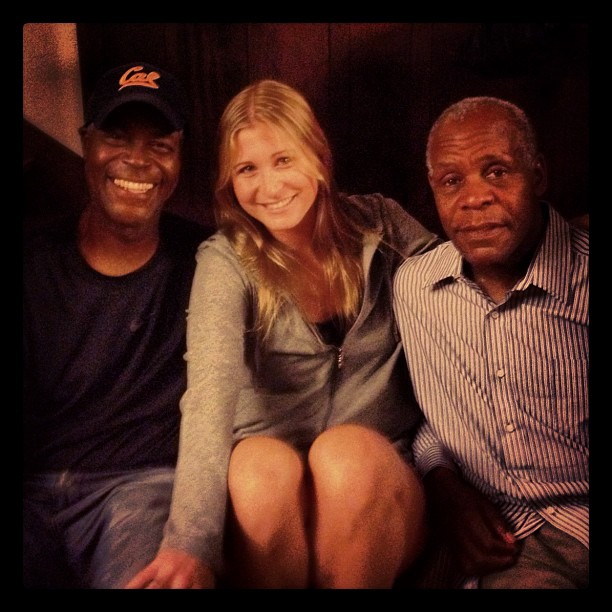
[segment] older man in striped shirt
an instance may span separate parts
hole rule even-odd
[[[589,405],[588,401],[589,231],[569,224],[542,198],[546,190],[546,170],[530,123],[522,110],[506,101],[488,97],[466,98],[445,110],[430,130],[426,156],[429,180],[443,228],[450,240],[429,253],[407,259],[395,276],[394,306],[415,391],[426,418],[414,444],[417,465],[424,477],[434,520],[438,522],[454,561],[464,575],[476,577],[480,588],[587,588],[589,581]]]

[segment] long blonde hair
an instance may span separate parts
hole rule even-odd
[[[323,267],[335,317],[345,322],[352,322],[356,316],[362,299],[363,277],[361,258],[363,229],[355,224],[340,205],[334,185],[332,154],[326,137],[306,99],[298,91],[277,80],[264,79],[250,84],[236,95],[228,104],[220,120],[218,138],[218,169],[215,190],[214,210],[217,226],[229,239],[245,268],[255,281],[257,305],[257,329],[267,336],[279,311],[287,300],[296,297],[295,276],[291,273],[297,262],[295,252],[274,238],[263,224],[246,213],[236,199],[232,184],[232,168],[235,161],[236,139],[240,130],[253,126],[255,121],[266,123],[280,130],[297,145],[307,160],[307,169],[317,181],[316,217],[312,248]]]

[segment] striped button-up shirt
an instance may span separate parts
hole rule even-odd
[[[589,259],[589,232],[570,225],[550,207],[548,228],[524,278],[497,305],[462,273],[462,258],[450,241],[430,252],[407,259],[395,275],[394,306],[417,398],[427,419],[414,444],[416,465],[423,474],[439,465],[460,471],[466,480],[496,502],[518,538],[527,537],[546,521],[589,546],[589,397],[588,393]]]

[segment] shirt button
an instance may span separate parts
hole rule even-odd
[[[499,368],[496,372],[496,376],[501,379],[502,378],[505,376],[505,372],[503,368]]]
[[[496,319],[500,316],[499,315],[498,311],[494,311],[491,313],[491,317],[494,319]]]
[[[504,427],[505,431],[509,433],[511,433],[515,431],[515,427],[514,424],[510,423],[507,423]]]
[[[553,516],[557,514],[557,509],[552,506],[548,506],[545,510],[547,514]]]

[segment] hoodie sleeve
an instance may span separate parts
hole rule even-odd
[[[187,389],[181,401],[181,424],[179,452],[171,511],[166,527],[162,547],[179,549],[199,557],[217,572],[222,570],[223,536],[227,502],[227,470],[233,442],[233,429],[236,406],[240,393],[251,385],[250,371],[244,359],[245,331],[250,309],[250,289],[237,259],[225,239],[217,235],[202,244],[199,250],[187,317]]]

